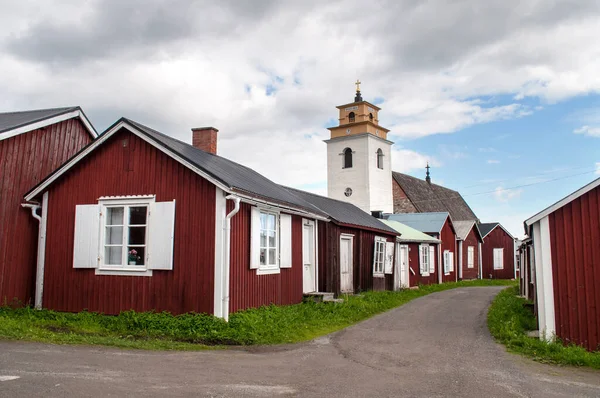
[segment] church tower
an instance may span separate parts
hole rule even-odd
[[[331,138],[325,141],[327,145],[328,194],[330,198],[347,201],[367,212],[382,211],[386,213],[393,213],[392,176],[391,163],[391,147],[393,142],[387,140],[388,130],[379,125],[378,114],[380,108],[362,99],[360,88],[360,81],[356,81],[356,95],[353,103],[337,106],[339,113],[339,126],[329,128]]]

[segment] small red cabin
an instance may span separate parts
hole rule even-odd
[[[22,208],[22,199],[27,190],[39,182],[98,135],[81,109],[77,107],[60,108],[6,113],[0,113],[0,206],[0,305],[15,301],[25,304],[34,302],[38,229],[38,221],[31,216],[32,208]],[[38,217],[37,208],[32,209]]]
[[[483,223],[478,225],[483,238],[482,249],[482,279],[516,279],[515,259],[516,255],[515,248],[515,239],[499,222],[492,223]]]
[[[525,221],[526,232],[531,238],[533,249],[533,257],[529,259],[533,264],[531,276],[535,283],[535,301],[541,338],[550,339],[557,337],[564,343],[581,345],[590,351],[600,351],[600,243],[600,178],[599,178]]]
[[[482,237],[476,222],[474,221],[455,221],[454,223],[457,233],[458,261],[458,271],[459,269],[458,279],[463,280],[470,280],[480,278],[481,253]]]

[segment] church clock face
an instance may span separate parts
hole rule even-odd
[[[351,196],[353,191],[352,190],[350,187],[347,187],[344,192],[344,193],[346,197],[350,197]]]

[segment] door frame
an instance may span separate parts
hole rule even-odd
[[[352,234],[340,233],[340,249],[339,254],[341,259],[341,251],[342,247],[341,240],[347,240],[350,242],[349,261],[350,265],[351,283],[351,290],[346,291],[342,290],[342,280],[341,265],[341,261],[339,263],[339,273],[340,293],[354,293],[354,277],[353,273],[354,259],[353,247],[354,235]]]
[[[313,245],[313,266],[314,268],[313,289],[315,289],[310,292],[318,292],[318,265],[317,232],[317,227],[318,223],[313,220],[302,218],[302,253],[304,253],[304,243],[305,245],[304,235],[303,231],[305,226],[312,226],[313,234],[312,233]],[[311,293],[304,291],[304,257],[302,263],[303,264],[302,269],[303,274],[302,279],[303,289],[303,293]]]
[[[409,260],[410,262],[409,249],[409,244],[400,244],[399,242],[398,247],[398,252],[397,252],[399,260],[398,263],[399,269],[398,267],[398,272],[400,276],[399,281],[398,287],[401,288],[410,288],[410,267]],[[406,261],[406,268],[403,276],[400,264],[401,260],[402,262],[401,253],[403,247],[405,249]],[[404,275],[405,280],[406,278],[404,287],[402,285],[402,279]]]

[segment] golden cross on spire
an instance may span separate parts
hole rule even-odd
[[[360,80],[357,79],[356,83],[355,84],[357,88],[356,89],[357,92],[361,91],[360,90],[360,84],[361,84]]]

